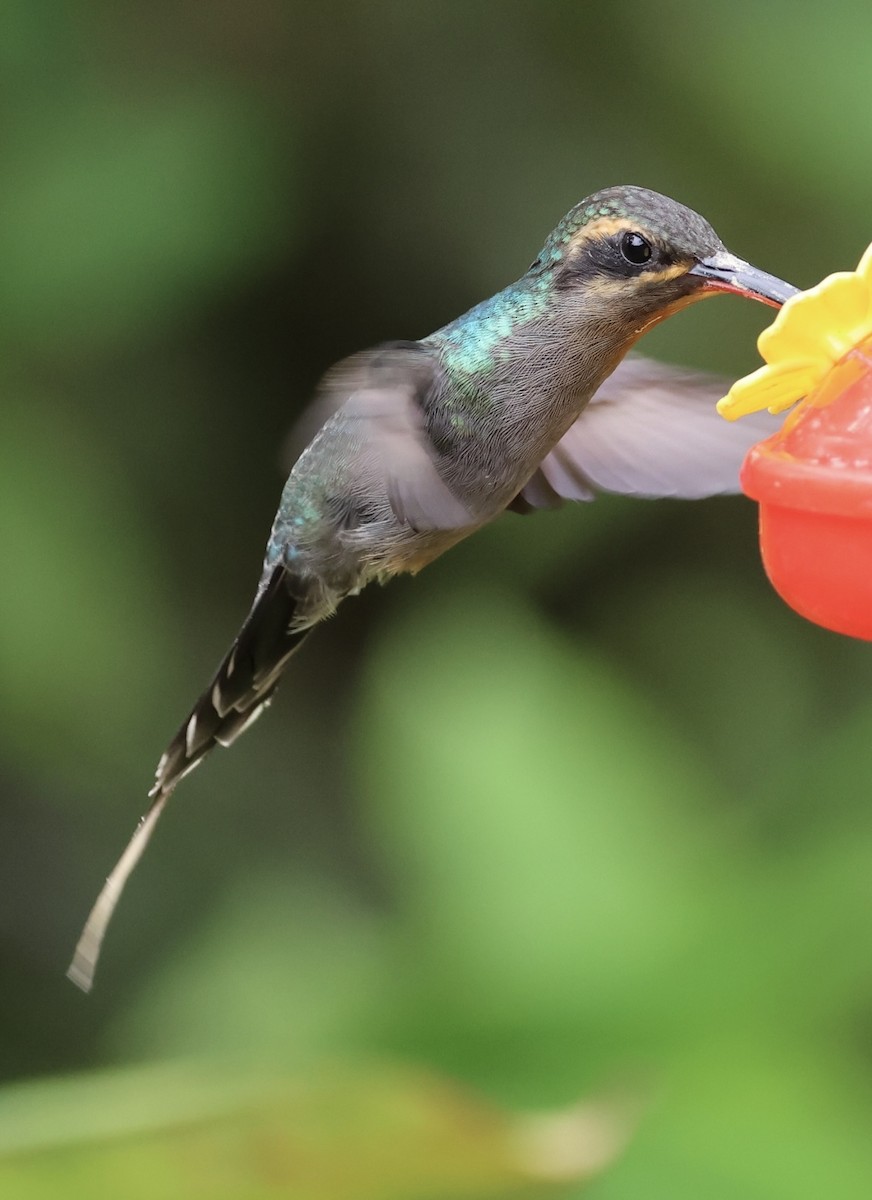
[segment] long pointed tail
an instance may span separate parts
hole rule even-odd
[[[228,746],[259,716],[272,697],[288,660],[309,631],[293,627],[301,605],[301,586],[282,568],[277,568],[256,600],[231,649],[225,657],[210,684],[168,746],[157,767],[155,783],[150,792],[152,802],[106,882],[86,922],[67,973],[69,978],[86,992],[90,991],[105,931],[124,886],[145,849],[159,817],[179,781],[195,768],[216,745]]]

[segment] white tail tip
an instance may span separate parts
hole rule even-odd
[[[157,797],[138,825],[126,848],[109,876],[90,913],[76,947],[72,961],[67,971],[67,977],[85,993],[91,990],[102,943],[107,927],[119,898],[130,875],[144,852],[157,821],[171,793],[166,792]]]

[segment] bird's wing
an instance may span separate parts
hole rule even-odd
[[[333,415],[341,428],[343,481],[351,491],[348,501],[374,502],[383,495],[397,520],[417,531],[463,528],[473,523],[473,515],[440,472],[440,454],[433,438],[439,438],[439,397],[444,388],[443,370],[435,355],[420,343],[391,343],[346,359],[331,370],[322,382],[313,409],[323,427]]]
[[[715,376],[672,367],[642,358],[634,357],[623,360],[525,486],[514,506],[521,511],[539,507],[555,507],[565,500],[592,500],[598,490],[646,498],[668,497],[693,499],[739,491],[739,469],[749,447],[777,430],[781,419],[760,412],[734,423],[725,421],[716,410],[716,401],[725,394],[728,385]]]

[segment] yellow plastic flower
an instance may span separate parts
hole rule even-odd
[[[717,407],[720,414],[731,421],[764,408],[773,413],[782,412],[814,390],[833,366],[857,344],[872,335],[872,249],[871,245],[863,256],[856,271],[833,273],[816,286],[789,299],[780,310],[771,326],[759,335],[758,348],[767,365],[736,382]]]

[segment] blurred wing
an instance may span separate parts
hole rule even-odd
[[[729,387],[716,376],[670,367],[651,360],[632,357],[621,362],[520,493],[518,508],[553,507],[565,500],[592,500],[598,490],[646,498],[669,497],[691,499],[739,491],[739,470],[749,446],[777,431],[783,419],[761,412],[737,422],[727,422],[717,413],[716,404]]]
[[[418,343],[396,343],[359,354],[337,365],[325,378],[314,408],[324,422],[336,414],[352,453],[348,476],[361,486],[360,500],[375,499],[367,490],[374,488],[386,497],[397,520],[417,531],[462,528],[474,522],[471,513],[440,473],[440,456],[433,442],[429,421],[443,386],[442,369],[434,355]]]

